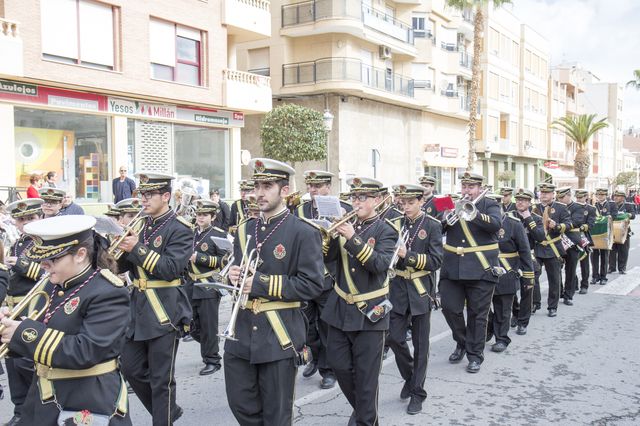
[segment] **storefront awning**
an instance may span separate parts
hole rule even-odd
[[[551,175],[553,181],[555,182],[560,181],[564,182],[571,181],[575,181],[577,184],[578,178],[571,172],[565,171],[560,169],[552,168],[548,168],[540,165],[540,170],[541,170],[550,175]]]

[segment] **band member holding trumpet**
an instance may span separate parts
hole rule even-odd
[[[254,189],[254,182],[250,180],[242,180],[239,182],[240,190],[240,194],[241,198],[237,200],[232,204],[230,212],[229,224],[230,232],[234,234],[239,223],[246,219],[248,211],[246,198]]]
[[[403,207],[404,216],[394,221],[404,239],[396,248],[397,256],[392,262],[397,261],[396,265],[389,266],[395,269],[391,274],[395,276],[391,282],[390,298],[393,308],[390,314],[389,343],[395,355],[395,360],[401,375],[405,381],[400,396],[404,400],[411,398],[407,408],[407,414],[418,414],[427,395],[424,385],[428,363],[431,309],[435,308],[435,271],[441,267],[443,253],[442,242],[442,225],[439,221],[422,210],[423,198],[423,186],[407,184],[393,186],[394,196]],[[412,329],[413,355],[406,341],[406,328]]]
[[[545,232],[545,240],[535,246],[534,250],[538,263],[545,268],[549,285],[548,302],[548,317],[556,317],[557,309],[560,296],[562,259],[566,253],[562,241],[562,235],[571,228],[571,217],[565,205],[554,200],[555,185],[548,183],[540,183],[539,187],[540,193],[540,203],[533,207],[533,212],[543,218],[543,228]],[[539,287],[534,297],[534,303],[540,302]]]
[[[575,191],[576,203],[582,205],[586,213],[583,213],[585,216],[584,222],[581,227],[589,243],[589,247],[593,246],[593,241],[591,237],[591,230],[595,223],[596,217],[596,212],[595,207],[587,202],[587,198],[589,194],[586,189],[577,189]],[[590,258],[589,253],[593,250],[589,248],[585,256],[581,257],[580,262],[581,275],[580,282],[580,289],[579,294],[587,294],[588,290],[590,273]]]
[[[592,279],[591,284],[597,284],[604,285],[608,282],[607,275],[609,264],[609,259],[610,249],[594,249],[591,256],[592,264]],[[597,218],[608,217],[616,218],[618,211],[616,204],[612,201],[608,199],[608,188],[596,188],[596,201],[594,204]],[[609,234],[608,238],[613,238],[613,236]]]
[[[130,324],[126,334],[126,341],[122,356],[122,369],[124,375],[145,407],[152,416],[154,426],[171,424],[182,415],[183,410],[176,404],[175,361],[179,338],[188,329],[192,315],[191,307],[182,283],[182,277],[193,251],[193,232],[191,224],[174,212],[170,207],[172,175],[142,172],[135,175],[141,180],[138,188],[146,217],[139,219],[145,222],[139,233],[133,232],[124,237],[117,248],[125,253],[119,260],[120,273],[129,271],[134,279],[131,300]]]
[[[300,308],[302,301],[316,299],[323,291],[323,270],[320,234],[309,224],[290,213],[282,201],[289,192],[289,181],[295,172],[291,167],[281,162],[269,159],[253,159],[250,164],[255,184],[255,193],[261,213],[260,218],[247,220],[239,225],[234,243],[234,266],[229,267],[228,278],[234,285],[238,285],[240,294],[235,303],[241,303],[239,311],[234,304],[235,323],[230,323],[225,334],[224,371],[228,403],[239,425],[286,425],[292,423],[293,397],[297,367],[305,364],[308,354],[305,346],[306,322]]]
[[[614,272],[618,270],[620,274],[626,274],[626,270],[630,246],[630,240],[631,230],[629,226],[626,230],[626,237],[624,243],[618,243],[614,242],[610,253],[608,273]],[[627,218],[623,220],[631,220],[635,219],[635,208],[634,204],[626,201],[626,195],[624,191],[616,190],[613,197],[619,215],[626,212]]]
[[[225,253],[216,246],[211,237],[227,238],[227,233],[222,230],[211,225],[219,209],[218,203],[208,200],[196,200],[195,205],[196,223],[197,227],[193,244],[193,253],[190,258],[187,287],[192,299],[193,319],[190,334],[200,345],[202,359],[205,365],[200,371],[199,375],[208,375],[217,372],[221,367],[221,357],[219,353],[218,322],[218,316],[221,294],[217,289],[205,286],[194,286],[194,283],[210,281],[213,275],[223,267]]]
[[[307,302],[304,312],[309,322],[307,342],[312,352],[312,360],[306,367],[302,373],[303,377],[311,377],[317,370],[322,378],[320,388],[327,389],[334,387],[336,382],[335,375],[327,363],[327,346],[328,324],[319,318],[329,295],[333,290],[334,278],[337,273],[337,261],[325,262],[325,269],[323,293],[316,299]],[[315,198],[318,195],[328,197],[331,193],[331,182],[334,175],[326,171],[310,170],[304,172],[305,181],[311,200],[298,206],[294,213],[299,217],[309,220],[319,219]],[[352,207],[347,202],[340,202],[345,213],[352,211]]]
[[[481,191],[484,176],[473,173],[466,172],[460,176],[463,199],[457,202],[455,211],[445,212],[444,232],[446,233],[446,243],[444,247],[444,257],[439,288],[444,316],[451,330],[457,346],[449,358],[450,363],[459,363],[466,353],[468,359],[467,372],[476,374],[481,367],[486,336],[487,318],[491,303],[492,294],[500,276],[505,271],[499,267],[497,233],[501,226],[501,214],[499,204],[493,200],[483,197],[487,190]],[[467,323],[463,314],[466,303]]]
[[[328,361],[336,376],[340,387],[354,411],[349,422],[360,425],[378,425],[377,400],[379,373],[381,366],[385,332],[389,326],[389,313],[392,306],[388,300],[389,286],[388,271],[398,239],[398,233],[393,225],[379,216],[376,208],[384,202],[381,195],[382,183],[374,179],[354,177],[347,181],[351,188],[350,198],[356,213],[356,224],[344,220],[336,229],[338,236],[332,239],[326,249],[326,262],[337,261],[338,269],[334,291],[330,294],[321,316],[329,325],[328,342]]]
[[[91,229],[97,221],[91,216],[70,215],[46,219],[26,225],[23,230],[37,239],[23,252],[26,259],[38,261],[49,276],[38,286],[43,289],[30,300],[38,307],[45,300],[45,306],[40,308],[43,315],[36,319],[18,319],[27,314],[26,310],[9,314],[5,311],[0,315],[2,341],[12,353],[31,359],[36,372],[21,413],[21,425],[58,425],[80,423],[92,418],[96,423],[114,425],[130,425],[126,385],[119,372],[118,361],[125,340],[124,336],[129,320],[129,295],[123,284],[111,271],[115,266],[115,261],[106,252],[109,243]]]
[[[44,273],[39,261],[30,260],[23,256],[24,252],[34,244],[33,237],[24,232],[24,228],[27,224],[32,223],[41,219],[43,200],[38,197],[13,202],[7,206],[7,210],[13,219],[20,236],[10,249],[8,254],[5,258],[5,263],[11,271],[9,285],[5,301],[10,310],[21,301],[24,297],[40,279]],[[33,363],[31,359],[16,357],[11,357],[6,359],[7,374],[12,402],[14,406],[14,417],[7,423],[12,425],[17,424],[21,417],[23,404],[32,381],[34,372]]]

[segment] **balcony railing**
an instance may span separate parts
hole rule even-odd
[[[471,69],[473,60],[473,56],[464,51],[460,51],[460,58],[459,62],[460,66],[461,66],[465,68]]]
[[[314,22],[325,19],[340,18],[351,18],[359,20],[366,26],[407,43],[414,45],[414,35],[413,28],[390,15],[362,3],[358,4],[353,0],[311,0],[282,6],[282,28]]]
[[[229,80],[249,84],[256,86],[270,86],[270,77],[265,76],[242,71],[227,69],[223,69],[223,80]]]
[[[458,47],[456,43],[451,43],[441,42],[441,47],[442,49],[450,52],[454,52],[458,50]]]
[[[458,97],[459,95],[458,91],[453,89],[441,89],[440,94],[447,97],[452,98]]]
[[[386,69],[377,68],[363,63],[360,59],[350,58],[323,58],[315,61],[287,64],[283,65],[283,86],[302,84],[313,84],[325,81],[351,81],[361,83],[365,86],[404,96],[414,97],[414,80],[391,72]]]
[[[270,68],[268,67],[264,67],[266,68],[261,68],[251,69],[247,71],[249,73],[264,76],[269,77],[270,75]]]
[[[5,18],[0,18],[0,35],[8,37],[12,37],[14,38],[18,37],[18,23],[4,19]]]
[[[417,89],[424,89],[433,90],[434,88],[431,81],[429,80],[414,80],[414,88]]]

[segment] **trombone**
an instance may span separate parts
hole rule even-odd
[[[407,229],[403,229],[403,230],[400,236],[388,268],[387,274],[390,279],[393,279],[396,275],[395,267],[399,259],[399,251],[401,247],[405,247],[409,239],[409,233]]]
[[[449,212],[444,218],[448,226],[453,226],[461,219],[468,221],[472,221],[476,217],[478,212],[476,205],[489,191],[487,187],[474,201],[470,201],[467,194],[462,200],[456,201],[454,211]]]
[[[34,320],[38,320],[46,310],[50,303],[50,297],[48,293],[43,290],[43,284],[49,279],[49,273],[45,273],[41,278],[16,306],[15,305],[7,317],[12,320],[15,320],[24,315],[21,315],[37,298],[42,297],[45,303],[39,310],[35,308],[27,315],[27,318]],[[8,353],[9,351],[8,343],[4,343],[0,345],[0,359],[4,358]],[[0,335],[6,328],[4,325],[0,325]]]
[[[108,253],[113,256],[115,260],[119,260],[122,255],[123,255],[124,251],[118,247],[127,236],[131,235],[135,235],[139,234],[142,230],[144,226],[144,218],[141,216],[145,208],[141,208],[140,210],[127,226],[124,228],[124,232],[111,243],[108,249]]]

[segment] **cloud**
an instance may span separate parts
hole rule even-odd
[[[504,6],[513,12],[518,18],[544,36],[550,43],[552,64],[563,62],[577,62],[600,78],[603,82],[617,82],[623,84],[630,80],[634,69],[640,69],[640,32],[638,23],[640,19],[640,1],[634,0],[513,0],[513,5]],[[625,126],[634,125],[640,128],[640,91],[626,88],[624,100]]]

